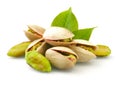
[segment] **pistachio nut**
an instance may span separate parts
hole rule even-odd
[[[43,37],[47,43],[48,43],[54,46],[58,46],[61,45],[59,46],[63,45],[66,46],[64,45],[69,45],[72,40],[72,39],[74,36],[75,35],[71,32],[69,32],[71,31],[67,29],[62,27],[51,27],[47,29],[46,30],[43,35]]]
[[[28,25],[28,30],[26,31],[24,31],[27,38],[31,41],[33,41],[37,39],[42,38],[43,32],[44,34],[45,29],[39,26],[35,25]]]
[[[66,47],[58,46],[56,47],[54,47],[50,48],[46,51],[45,56],[50,62],[53,66],[59,69],[69,69],[75,66],[77,59],[77,54],[70,49]]]
[[[35,40],[27,47],[26,52],[35,50],[40,53],[44,55],[45,51],[51,46],[45,42],[43,38]]]
[[[77,53],[78,57],[79,57],[77,62],[86,62],[91,60],[92,59],[96,58],[95,54],[94,54],[91,52],[87,50],[85,50],[85,49],[78,46],[73,45],[69,47],[73,50],[73,51]]]
[[[24,42],[17,44],[9,49],[8,53],[7,54],[8,56],[17,57],[23,56],[25,53],[25,51],[30,44],[32,42],[28,41],[26,42]]]
[[[95,54],[90,51],[95,50],[97,49],[96,45],[95,45],[88,41],[79,39],[74,39],[76,40],[73,40],[71,45],[68,46],[73,50],[73,51],[77,53],[78,57],[79,57],[77,62],[86,62],[91,60],[97,57],[96,56]]]
[[[30,51],[26,53],[25,57],[27,64],[33,68],[33,69],[44,72],[50,72],[51,70],[51,66],[49,61],[47,60],[49,59],[47,59],[41,54],[36,51]]]
[[[97,49],[96,50],[92,50],[93,53],[97,56],[98,56],[102,57],[107,56],[111,54],[111,51],[109,47],[105,45],[99,45],[101,44],[97,45]]]
[[[97,49],[97,46],[94,44],[86,40],[80,39],[75,39],[73,40],[72,40],[71,44],[73,45],[80,46],[84,46],[94,49],[94,50]]]

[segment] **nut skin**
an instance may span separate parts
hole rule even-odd
[[[43,34],[45,30],[45,29],[37,25],[28,25],[28,29],[29,30],[25,31],[24,32],[26,36],[30,41],[34,41],[34,40],[42,38]]]
[[[26,42],[22,42],[18,44],[17,44],[9,49],[8,53],[6,54],[9,56],[13,57],[17,57],[24,56],[25,52],[25,51],[30,44],[32,42],[28,41]]]
[[[77,56],[75,52],[74,52],[70,49],[66,47],[59,46],[57,47],[53,47],[49,49],[46,51],[45,56],[50,62],[53,66],[59,69],[63,69],[61,70],[66,69],[70,69],[74,67],[76,63],[77,59]]]
[[[44,31],[43,37],[47,43],[49,43],[51,45],[56,46],[60,46],[58,45],[62,46],[65,45],[63,46],[68,45],[69,45],[72,40],[72,39],[74,36],[75,35],[71,32],[69,32],[71,31],[65,28],[59,27],[51,27],[47,29],[46,29],[45,33]]]
[[[99,44],[97,45],[97,49],[92,51],[96,56],[101,57],[109,56],[111,54],[111,50],[108,46]]]
[[[51,66],[49,61],[47,60],[49,59],[47,59],[41,54],[36,51],[30,51],[26,53],[25,57],[27,64],[33,68],[34,69],[38,71],[46,72],[50,72],[51,70]]]

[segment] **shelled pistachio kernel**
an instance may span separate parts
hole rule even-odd
[[[50,72],[51,70],[51,66],[47,58],[46,58],[41,54],[36,51],[28,51],[30,52],[26,52],[25,58],[28,65],[30,65],[33,69],[44,72]]]
[[[29,41],[25,42],[24,42],[14,45],[16,46],[11,47],[8,52],[7,55],[13,57],[19,57],[25,55],[25,51],[27,47],[28,47],[31,42]]]
[[[111,50],[108,46],[104,45],[97,45],[97,49],[93,51],[92,52],[97,56],[101,56],[102,57],[107,56],[111,54]]]

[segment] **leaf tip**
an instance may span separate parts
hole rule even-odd
[[[72,8],[70,6],[68,10],[71,11],[72,11]]]

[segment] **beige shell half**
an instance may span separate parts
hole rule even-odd
[[[73,46],[69,46],[76,54],[77,52],[78,57],[78,61],[76,62],[87,62],[97,57],[96,56],[96,55],[89,51],[82,48],[78,46],[72,45]]]
[[[39,26],[35,25],[28,25],[28,28],[36,33],[33,33],[28,31],[24,31],[24,32],[26,36],[29,40],[33,41],[42,37],[43,33],[44,33],[45,29]]]
[[[71,43],[73,45],[79,45],[77,46],[82,45],[88,46],[94,49],[98,48],[97,47],[96,45],[86,40],[80,39],[73,39]]]
[[[42,36],[35,34],[32,33],[27,31],[24,31],[25,34],[27,38],[31,41],[33,41],[42,37]]]
[[[40,46],[36,48],[36,52],[37,51],[42,54],[44,55],[46,50],[50,47],[50,45],[46,43],[43,39],[42,37],[42,39],[38,39],[33,41],[28,47],[26,50],[26,52],[31,51],[31,48],[40,42],[41,42],[41,45]]]
[[[50,61],[53,66],[59,69],[69,69],[74,67],[77,60],[77,58],[75,57],[74,62],[70,60],[69,56],[66,56],[58,52],[59,51],[63,52],[67,52],[73,55],[76,56],[76,53],[74,52],[70,49],[66,47],[55,47],[48,49],[45,54],[46,58]]]
[[[50,49],[57,51],[65,52],[76,56],[77,59],[78,56],[77,55],[74,51],[67,47],[61,46],[56,46],[58,47],[53,47]]]
[[[69,32],[71,31],[65,28],[59,27],[51,27],[47,29],[46,30],[43,35],[44,40],[45,39],[52,40],[60,40],[69,38],[73,38],[74,36],[75,35],[71,32]]]
[[[53,46],[67,46],[71,44],[71,42],[64,42],[53,40],[45,40],[47,43]]]
[[[65,42],[60,40],[71,39],[74,37],[74,34],[67,29],[66,28],[58,27],[51,27],[47,29],[46,30],[44,34],[43,35],[43,39],[44,37],[45,41],[51,45],[56,46],[65,46],[70,44],[70,42]]]
[[[37,25],[28,25],[28,28],[41,35],[45,32],[45,29],[44,28]]]

